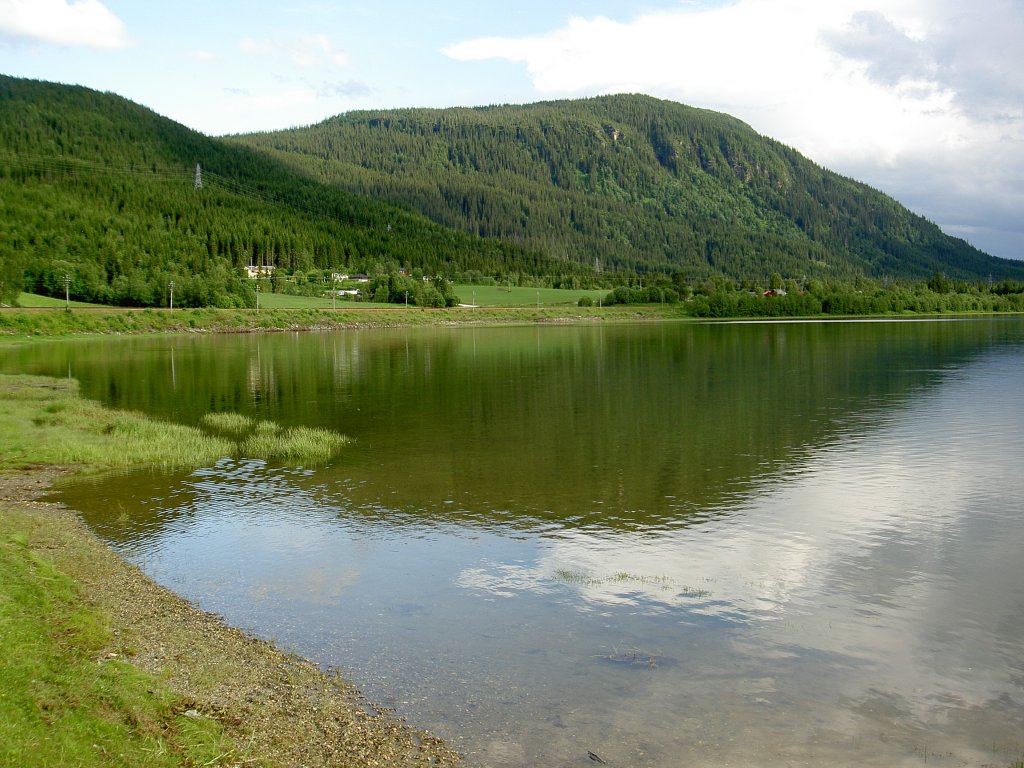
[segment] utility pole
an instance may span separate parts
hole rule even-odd
[[[69,295],[70,275],[65,273],[64,278],[64,284],[66,296],[66,311],[70,311],[69,299]]]
[[[169,308],[173,311],[173,296],[175,284],[175,280],[171,280],[169,283],[170,298],[169,303]]]
[[[194,189],[201,189],[203,185],[202,182],[202,177],[201,168],[199,163],[196,164],[194,183]]]

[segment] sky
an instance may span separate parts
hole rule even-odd
[[[1024,259],[1024,43],[1024,0],[520,0],[515,3],[314,0],[286,3],[270,0],[0,0],[0,73],[85,86],[122,95],[205,134],[218,135],[307,125],[348,110],[520,103],[616,93],[641,93],[732,114],[761,134],[790,145],[820,165],[876,187],[953,234],[996,256]]]

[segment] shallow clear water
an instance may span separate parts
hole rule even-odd
[[[211,410],[238,410],[287,423],[324,424],[348,433],[356,442],[329,467],[289,468],[238,458],[180,476],[142,474],[78,484],[64,494],[96,530],[157,580],[234,623],[326,665],[341,667],[372,698],[453,741],[475,766],[592,765],[591,751],[612,765],[1007,765],[1024,751],[1024,321],[479,329],[142,340],[49,346],[4,359],[3,368],[75,375],[92,396],[184,422]]]

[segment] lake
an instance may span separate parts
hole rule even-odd
[[[102,538],[157,581],[238,626],[329,667],[339,667],[372,699],[453,743],[473,766],[628,766],[732,765],[1007,766],[1024,752],[1024,318],[976,320],[447,328],[288,334],[105,339],[44,344],[6,350],[2,370],[76,377],[86,396],[176,422],[195,423],[209,411],[235,411],[287,424],[328,426],[354,439],[342,455],[324,467],[290,467],[237,457],[185,474],[138,473],[77,482],[61,494]]]

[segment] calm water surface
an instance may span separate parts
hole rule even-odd
[[[0,364],[5,369],[75,376],[92,398],[192,424],[208,411],[235,410],[285,423],[329,425],[355,439],[343,456],[324,468],[284,467],[236,457],[182,476],[143,474],[78,484],[64,494],[98,532],[157,580],[227,620],[323,664],[343,668],[370,697],[455,743],[475,766],[590,766],[589,751],[615,766],[1006,765],[1024,755],[1024,320],[421,330],[106,341],[49,345],[12,351]]]

